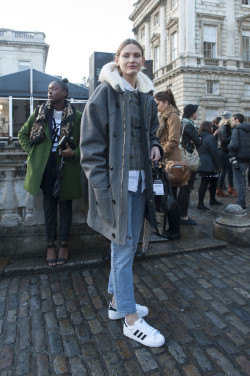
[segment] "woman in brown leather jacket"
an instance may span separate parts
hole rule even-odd
[[[158,111],[160,114],[160,125],[158,130],[157,135],[160,139],[161,145],[164,151],[164,160],[171,161],[181,161],[181,153],[179,148],[180,138],[181,125],[179,117],[180,112],[177,107],[173,94],[169,88],[165,91],[159,92],[154,95],[155,101],[158,107]],[[164,232],[169,240],[180,239],[180,210],[178,204],[175,209],[168,214],[169,229]],[[177,187],[172,187],[174,197],[177,203]]]

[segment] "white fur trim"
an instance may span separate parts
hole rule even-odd
[[[110,84],[113,88],[113,89],[117,91],[117,88],[118,84],[121,89],[121,90],[125,91],[123,82],[118,72],[118,68],[115,62],[112,62],[105,64],[101,70],[99,77],[100,82],[106,82]],[[137,77],[136,83],[139,91],[143,93],[147,93],[151,91],[154,91],[154,87],[153,83],[148,76],[141,72],[138,72]]]

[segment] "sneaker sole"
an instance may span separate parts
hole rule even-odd
[[[123,327],[123,334],[127,337],[136,341],[144,345],[144,346],[151,347],[159,347],[163,346],[165,342],[165,338],[162,336],[161,342],[160,340],[157,344],[150,344],[139,338],[134,336],[129,330],[127,333]]]

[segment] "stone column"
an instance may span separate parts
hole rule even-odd
[[[25,225],[32,225],[34,224],[33,207],[33,195],[32,195],[29,193],[27,193],[25,202],[26,214],[24,222]]]
[[[18,206],[18,201],[16,195],[14,184],[14,175],[15,169],[14,167],[10,167],[5,169],[5,186],[3,198],[2,203],[3,210],[3,214],[2,218],[1,225],[7,226],[11,226],[12,227],[18,225],[19,221],[19,216],[17,212]]]
[[[183,56],[185,55],[186,47],[185,43],[186,41],[186,22],[185,18],[186,8],[185,0],[179,0],[179,35],[178,33],[179,41],[179,56]]]
[[[226,52],[227,58],[227,68],[236,69],[237,69],[237,64],[235,60],[234,59],[236,58],[235,53],[235,7],[234,2],[230,1],[226,2],[226,18],[227,38],[227,54]],[[230,60],[231,57],[234,60]],[[222,55],[223,57],[223,52]]]
[[[0,153],[0,169],[4,174],[4,181],[2,202],[2,206],[3,212],[2,219],[0,223],[1,226],[8,226],[13,227],[19,224],[20,218],[18,214],[18,206],[19,204],[14,183],[15,181],[14,177],[15,173],[19,168],[23,168],[24,162],[27,158],[27,154],[20,152],[14,152],[9,151]]]
[[[147,17],[147,19],[145,21],[145,58],[146,60],[150,60],[151,55],[150,46],[150,32],[149,17]]]
[[[189,1],[185,1],[186,5],[186,55],[191,56],[197,55],[196,54],[195,45],[195,23],[196,19],[195,6],[195,0],[187,0]]]
[[[164,67],[166,64],[166,4],[165,0],[163,0],[161,3],[160,12],[160,16],[161,34],[161,39],[160,43],[161,43],[160,47],[161,51],[160,61],[161,67]]]

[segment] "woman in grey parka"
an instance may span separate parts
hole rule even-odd
[[[89,182],[89,204],[88,225],[111,240],[111,267],[108,290],[113,296],[108,312],[110,319],[119,319],[125,317],[123,334],[147,346],[156,347],[163,345],[165,341],[164,337],[155,329],[147,324],[142,318],[148,314],[148,308],[135,303],[132,267],[134,257],[143,223],[145,210],[151,223],[155,227],[155,218],[152,186],[151,163],[160,159],[162,152],[156,133],[158,127],[157,110],[152,94],[154,89],[152,81],[141,71],[144,61],[143,50],[140,44],[132,39],[127,39],[119,47],[115,57],[115,62],[108,63],[102,68],[99,78],[102,83],[95,91],[88,101],[82,118],[81,133],[81,163]]]

